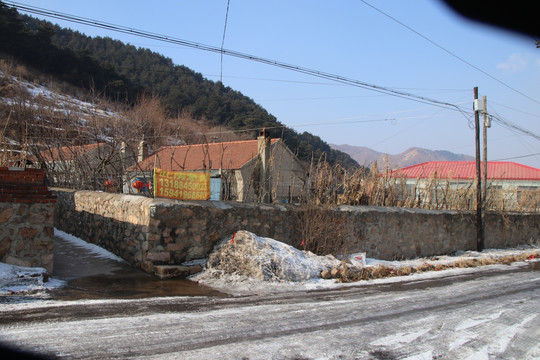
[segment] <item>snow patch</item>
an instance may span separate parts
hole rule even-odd
[[[60,287],[65,285],[65,282],[55,279],[49,278],[47,271],[43,268],[19,267],[21,266],[9,265],[4,263],[0,263],[0,296],[12,295],[16,294],[30,296],[41,297],[48,290]]]
[[[263,238],[247,231],[239,231],[231,237],[221,242],[209,257],[205,271],[198,279],[222,277],[226,276],[252,278],[259,281],[276,282],[299,282],[319,278],[321,271],[330,269],[341,262],[332,256],[319,257],[310,252],[302,251],[281,242],[268,238]]]
[[[431,329],[424,329],[416,332],[398,333],[385,337],[379,339],[370,343],[371,345],[378,346],[393,346],[403,344],[408,344],[428,333]]]
[[[503,313],[503,311],[493,314],[488,314],[488,315],[481,318],[474,318],[468,319],[457,326],[456,326],[455,330],[458,332],[477,326],[484,323],[492,321],[500,317]]]
[[[94,244],[89,243],[79,238],[64,232],[55,228],[54,231],[55,235],[72,244],[77,247],[83,248],[96,255],[100,257],[120,262],[125,262],[125,260],[110,252]]]

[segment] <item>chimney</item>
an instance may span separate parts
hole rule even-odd
[[[259,133],[258,139],[258,154],[260,158],[261,163],[260,182],[260,187],[261,201],[265,203],[271,203],[270,180],[270,172],[269,168],[270,156],[270,145],[271,143],[269,133],[264,127]]]
[[[139,162],[143,161],[147,156],[148,158],[148,147],[147,143],[143,140],[139,142],[138,150],[138,154],[137,161]]]

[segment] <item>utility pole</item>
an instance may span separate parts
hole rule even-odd
[[[478,87],[474,87],[474,105],[475,127],[475,137],[476,159],[476,177],[477,183],[476,198],[477,208],[476,219],[477,241],[477,251],[482,251],[484,248],[484,235],[482,217],[482,191],[481,170],[480,147],[480,127],[479,120],[478,91]]]
[[[482,136],[483,144],[483,189],[482,193],[483,203],[483,215],[485,220],[486,205],[487,195],[487,170],[488,166],[487,149],[487,129],[490,125],[487,114],[487,100],[486,96],[483,96],[483,105],[482,109],[483,113],[483,132]],[[483,221],[483,225],[485,229],[485,221]]]

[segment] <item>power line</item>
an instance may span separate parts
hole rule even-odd
[[[519,156],[504,158],[503,159],[491,160],[489,161],[501,161],[517,159],[522,158],[531,157],[540,155],[540,153],[534,153],[536,154],[531,154]]]
[[[395,22],[409,30],[430,43],[448,54],[469,66],[485,75],[511,90],[521,95],[538,104],[540,104],[540,101],[538,101],[518,90],[514,88],[495,77],[452,52],[448,50],[409,26],[401,22],[395,18],[372,5],[364,0],[360,0],[361,2]]]
[[[459,111],[456,105],[403,91],[373,84],[368,83],[360,80],[353,79],[338,75],[260,57],[231,50],[223,49],[213,46],[140,30],[72,15],[30,6],[14,2],[6,1],[4,2],[22,11],[44,16],[108,30],[178,45],[221,54],[252,61],[301,73],[308,75],[325,79],[377,92],[396,97],[445,108],[451,108]]]
[[[468,120],[470,112],[454,104],[437,100],[396,89],[372,84],[338,75],[298,66],[235,51],[194,42],[113,24],[39,8],[8,1],[3,2],[20,10],[31,13],[113,31],[173,44],[221,54],[265,64],[344,84],[357,87],[387,95],[414,101],[444,108],[448,108],[459,111]],[[457,58],[490,77],[493,77],[438,45],[428,38],[369,4],[365,1],[361,0],[362,2],[402,25],[446,52]],[[493,120],[509,129],[517,131],[540,140],[540,136],[522,128],[515,124],[494,115]],[[529,97],[512,88],[511,88],[524,96]]]
[[[538,114],[535,114],[523,111],[500,103],[492,101],[489,102],[492,104],[496,104],[506,108],[523,114],[535,117],[540,117]],[[489,106],[492,107],[492,105]]]
[[[510,130],[515,132],[519,132],[528,136],[530,136],[536,139],[536,140],[540,140],[540,136],[533,132],[525,129],[516,124],[497,115],[490,114],[491,119],[495,122],[504,127]]]
[[[230,0],[228,0],[227,3],[226,13],[225,18],[223,34],[221,48],[221,58],[220,77],[220,81],[223,82],[222,80],[223,78],[223,52],[225,39],[229,12]]]

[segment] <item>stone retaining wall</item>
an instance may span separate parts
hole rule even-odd
[[[186,261],[204,258],[220,240],[240,230],[246,230],[264,237],[269,237],[296,246],[302,241],[301,230],[307,221],[300,208],[289,205],[262,205],[210,201],[192,202],[148,198],[139,196],[59,189],[53,189],[58,198],[55,224],[58,228],[109,250],[148,272],[158,273],[168,266],[176,266]],[[335,210],[320,210],[327,231],[338,233],[345,239],[349,252],[365,251],[368,256],[383,259],[409,258],[445,254],[460,250],[476,249],[475,214],[447,211],[433,211],[389,208],[342,206]],[[511,247],[519,244],[538,243],[540,236],[540,215],[511,214],[504,216],[490,213],[487,218],[486,247]]]
[[[51,273],[53,269],[54,237],[54,212],[56,199],[45,185],[45,174],[43,170],[35,169],[12,168],[0,167],[0,261],[8,264],[29,267],[42,267]]]

